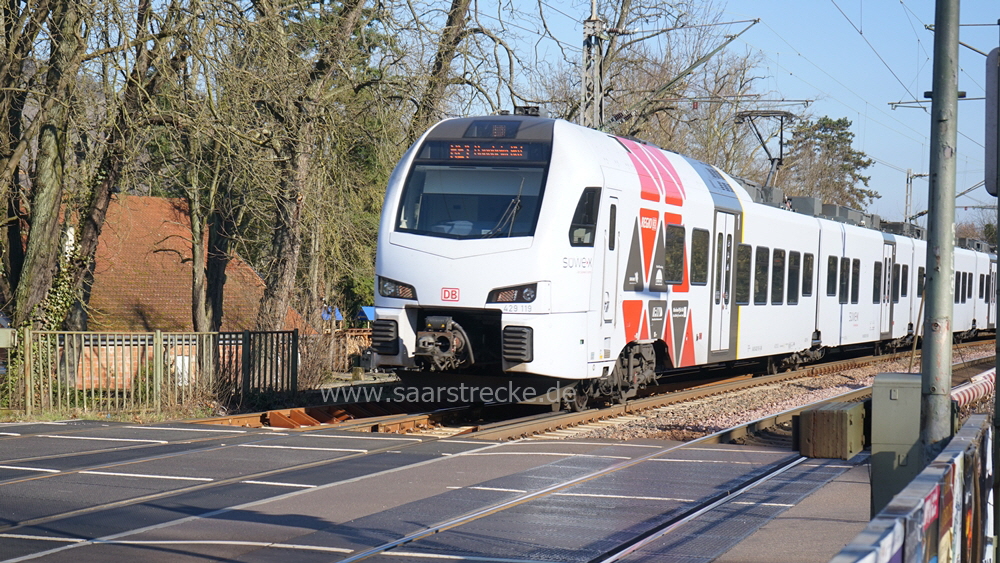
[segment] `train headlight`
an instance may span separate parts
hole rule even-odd
[[[491,291],[488,296],[487,303],[529,303],[535,300],[537,293],[537,284],[528,284],[524,285],[497,289]]]
[[[387,278],[378,276],[378,289],[381,296],[386,297],[415,300],[417,297],[415,289],[412,285],[406,284]]]

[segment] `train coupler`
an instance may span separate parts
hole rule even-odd
[[[425,319],[425,330],[416,332],[416,348],[413,354],[425,363],[431,371],[448,371],[470,366],[474,363],[474,356],[468,336],[463,328],[449,316],[430,316]]]

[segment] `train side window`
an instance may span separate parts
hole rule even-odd
[[[692,229],[692,238],[691,269],[690,275],[692,285],[706,285],[708,281],[709,250],[710,236],[709,231],[702,229]]]
[[[967,276],[966,294],[969,300],[973,298],[973,279],[974,275],[972,272],[968,272]]]
[[[773,251],[772,264],[771,301],[771,305],[782,305],[784,301],[785,263],[785,251],[781,249],[776,249]]]
[[[810,253],[806,253],[803,258],[802,296],[807,297],[811,296],[813,291],[813,272],[814,256]]]
[[[788,274],[787,303],[790,305],[797,305],[799,296],[799,278],[800,272],[801,254],[796,251],[790,251],[788,255]]]
[[[891,283],[892,299],[893,303],[898,303],[900,295],[900,266],[898,263],[893,265],[892,270],[892,279]]]
[[[859,301],[860,282],[861,266],[860,259],[852,259],[852,271],[851,294],[851,303],[856,305]]]
[[[682,226],[671,224],[666,226],[665,237],[665,245],[664,268],[665,283],[672,284],[677,284],[682,283],[683,278],[686,228]]]
[[[925,280],[925,267],[920,266],[922,267],[918,267],[917,282],[917,295],[923,296]]]
[[[755,257],[754,303],[756,305],[766,305],[768,293],[768,271],[770,250],[766,247],[757,247]]]
[[[837,265],[838,259],[834,256],[829,256],[828,261],[827,296],[835,296],[837,293]]]
[[[845,257],[840,259],[840,270],[839,299],[839,303],[844,304],[848,303],[848,295],[850,287],[850,259]]]
[[[873,287],[873,304],[877,304],[881,303],[881,295],[882,269],[883,265],[881,261],[876,261],[874,264]]]
[[[985,292],[986,300],[989,304],[993,302],[993,295],[991,292],[991,284],[993,275],[992,273],[986,277]]]
[[[984,297],[984,293],[985,275],[980,273],[979,278],[979,298],[981,301]]]
[[[901,284],[901,297],[907,297],[908,293],[908,282],[909,276],[908,265],[902,265]]]
[[[954,303],[957,304],[961,302],[961,298],[964,293],[964,290],[962,286],[961,272],[955,272],[954,292],[953,290],[954,298]]]
[[[585,188],[581,196],[572,219],[569,233],[570,245],[576,247],[593,247],[599,207],[601,188]],[[614,216],[612,212],[610,243],[613,251]]]
[[[737,248],[736,261],[735,284],[735,302],[739,305],[748,305],[750,301],[751,278],[752,274],[751,268],[752,254],[752,249],[751,245],[741,244]]]

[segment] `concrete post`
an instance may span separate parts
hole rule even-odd
[[[986,116],[986,188],[995,197],[1000,189],[1000,136],[998,125],[1000,118],[1000,52],[997,48],[991,51],[987,59],[986,78],[987,83],[986,88],[987,107]],[[1000,480],[996,476],[1000,461],[1000,444],[997,440],[1000,430],[1000,393],[994,390],[993,441],[993,527],[992,534],[993,546],[998,552],[994,553],[993,562],[1000,556],[1000,548],[996,539],[1000,534],[1000,501]],[[996,334],[995,345],[997,378],[1000,374],[1000,330]],[[993,289],[996,295],[996,301],[993,305],[994,310],[1000,303],[1000,283],[995,283]],[[1000,236],[995,228],[994,240],[989,241],[996,249],[1000,243]],[[1000,207],[998,207],[996,225],[1000,229]],[[1000,28],[1000,19],[996,22]],[[994,379],[999,384],[1000,379]],[[1000,275],[996,281],[1000,282]]]
[[[957,86],[959,26],[959,0],[936,0],[931,127],[930,182],[928,203],[927,300],[922,362],[922,399],[921,432],[926,464],[937,454],[951,436],[951,382],[954,274],[954,235],[958,90]]]

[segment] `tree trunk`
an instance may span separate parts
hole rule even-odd
[[[226,214],[216,211],[210,218],[208,229],[208,252],[206,268],[207,298],[211,312],[210,323],[209,327],[211,332],[221,331],[224,311],[223,307],[224,289],[226,281],[226,271],[229,261],[229,244],[230,238],[235,230],[235,224]]]
[[[84,47],[78,40],[81,34],[81,24],[75,1],[65,0],[56,6],[52,16],[52,53],[46,78],[46,94],[60,100],[45,116],[45,124],[41,126],[35,178],[32,191],[31,224],[21,280],[15,293],[14,326],[21,326],[30,321],[38,328],[53,328],[62,322],[71,300],[55,301],[51,312],[59,318],[52,318],[45,312],[35,312],[36,306],[42,302],[51,289],[60,253],[59,214],[62,201],[68,107],[72,102],[68,81],[75,77],[78,66],[78,56]]]
[[[265,291],[258,312],[257,329],[263,331],[282,330],[295,284],[301,247],[301,215],[303,200],[303,186],[308,177],[311,154],[308,148],[312,139],[309,124],[300,129],[297,143],[286,143],[282,152],[285,159],[279,195],[276,199],[276,219],[271,246],[272,262],[267,274]]]
[[[207,295],[207,274],[206,231],[202,208],[201,195],[196,179],[189,186],[188,205],[192,236],[192,319],[194,332],[211,332],[211,317],[210,302]],[[191,172],[188,177],[197,176],[196,172]]]
[[[3,285],[1,297],[4,303],[12,303],[18,282],[21,277],[24,259],[24,254],[22,222],[24,221],[21,210],[20,191],[19,182],[15,179],[12,186],[11,195],[7,198],[6,233],[6,250],[3,254],[3,270],[6,275],[0,277]]]

